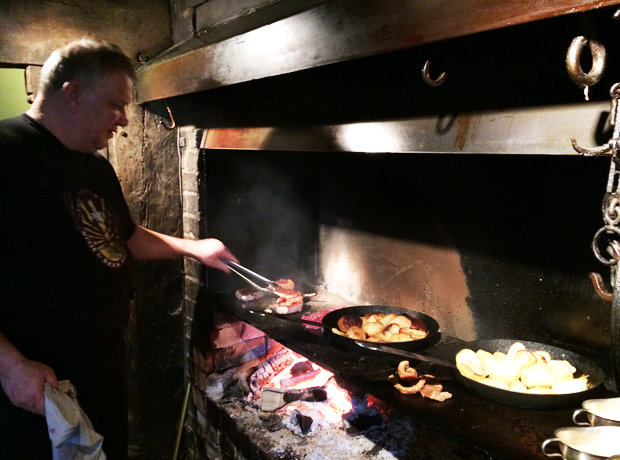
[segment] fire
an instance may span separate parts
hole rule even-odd
[[[352,405],[349,393],[339,387],[333,378],[333,373],[330,372],[311,362],[312,370],[307,373],[318,371],[312,378],[302,381],[295,385],[285,387],[288,389],[299,389],[315,387],[324,387],[327,392],[328,400],[322,403],[293,402],[288,404],[285,409],[288,414],[296,409],[299,410],[306,409],[309,404],[320,404],[321,408],[316,409],[322,416],[326,422],[335,425],[340,425],[342,422],[342,416],[352,410]],[[292,378],[290,370],[296,364],[303,361],[308,361],[304,358],[300,357],[294,361],[291,365],[278,374],[266,387],[281,388],[281,381]]]
[[[329,422],[333,424],[338,424],[341,420],[343,415],[351,411],[352,409],[352,405],[349,393],[341,388],[332,380],[330,380],[326,388],[328,395],[328,403],[320,411],[324,418]]]
[[[329,372],[313,363],[311,363],[313,371],[320,370],[313,378],[305,380],[295,385],[285,387],[288,389],[300,389],[314,387],[321,387],[325,386],[328,380],[333,377],[333,373]],[[285,369],[272,379],[269,384],[265,385],[266,387],[277,388],[282,388],[281,384],[280,384],[283,379],[288,379],[292,378],[291,369],[296,363],[308,361],[302,357],[298,358]]]

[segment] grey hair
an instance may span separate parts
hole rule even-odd
[[[43,94],[50,93],[60,90],[66,81],[78,81],[83,85],[88,86],[99,78],[113,72],[122,71],[134,81],[136,80],[135,70],[131,61],[118,46],[104,41],[95,41],[88,39],[82,39],[73,42],[53,52],[43,66],[40,74],[38,90]]]

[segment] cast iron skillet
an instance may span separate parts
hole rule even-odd
[[[328,332],[338,346],[358,352],[373,354],[382,354],[384,352],[365,349],[356,344],[356,340],[334,333],[331,328],[338,329],[338,321],[341,317],[346,315],[359,316],[365,316],[366,314],[379,313],[388,314],[393,313],[422,321],[427,327],[429,331],[428,335],[424,338],[412,341],[402,342],[383,342],[380,344],[387,347],[409,351],[413,351],[425,349],[435,344],[440,340],[439,325],[437,321],[431,317],[423,313],[402,308],[378,305],[365,305],[361,306],[346,307],[327,313],[320,322],[305,320],[289,315],[251,311],[256,314],[274,316],[284,320],[321,327]],[[364,342],[369,344],[373,344],[376,342]]]
[[[402,350],[394,350],[383,347],[384,343],[376,344],[369,342],[359,342],[357,346],[377,346],[385,353],[395,354],[417,360],[433,362],[449,368],[453,379],[473,393],[483,398],[499,404],[526,409],[557,409],[580,405],[585,399],[591,399],[604,389],[603,383],[604,375],[601,369],[593,362],[575,353],[556,347],[539,343],[517,340],[503,340],[485,340],[469,342],[463,342],[459,347],[441,351],[442,357],[430,357]],[[462,348],[469,348],[475,351],[482,349],[492,353],[496,351],[507,353],[511,345],[520,341],[528,351],[544,350],[550,354],[552,359],[569,361],[576,368],[575,377],[579,377],[584,374],[588,376],[588,389],[582,392],[556,395],[547,395],[513,392],[486,385],[465,377],[456,368],[456,355]]]
[[[425,349],[437,343],[440,338],[438,321],[423,313],[403,308],[379,305],[367,305],[359,306],[347,307],[333,311],[325,315],[322,320],[323,325],[327,326],[335,342],[342,347],[359,352],[361,349],[366,353],[375,354],[380,354],[381,352],[370,350],[362,349],[356,344],[355,340],[335,333],[330,330],[333,328],[338,329],[338,320],[345,315],[349,315],[362,317],[368,314],[377,313],[381,313],[385,315],[393,313],[422,321],[428,328],[429,332],[427,336],[418,340],[403,342],[382,342],[381,345],[403,350],[412,351]],[[371,344],[375,342],[367,342]]]
[[[465,347],[476,351],[480,349],[490,352],[500,351],[506,354],[512,343],[521,342],[530,351],[542,350],[547,352],[551,355],[552,359],[569,361],[577,370],[574,377],[578,377],[584,374],[588,376],[589,388],[583,392],[554,395],[545,395],[513,392],[489,386],[475,381],[462,376],[458,370],[452,369],[453,379],[474,393],[488,400],[501,404],[519,408],[532,409],[554,409],[578,406],[586,399],[590,399],[603,388],[604,373],[595,363],[573,352],[556,347],[539,343],[517,340],[498,340],[483,340],[465,343]],[[455,350],[447,360],[455,365],[456,352],[460,350]]]

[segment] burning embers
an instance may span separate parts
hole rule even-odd
[[[353,407],[352,399],[347,391],[339,387],[332,373],[287,349],[283,349],[266,361],[251,375],[249,384],[252,392],[247,399],[259,403],[262,411],[275,412],[282,416],[282,424],[296,434],[312,435],[322,428],[346,429],[350,435],[356,435],[363,431],[360,427],[367,424],[366,428],[383,423],[383,419],[377,411],[371,409],[372,414],[366,414],[361,417]]]

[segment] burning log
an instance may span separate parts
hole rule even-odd
[[[302,375],[313,370],[313,369],[312,365],[310,361],[305,361],[297,363],[291,368],[290,372],[293,377],[298,377],[296,376]]]
[[[286,388],[290,388],[295,386],[305,381],[312,379],[321,373],[322,369],[316,369],[309,372],[289,378],[280,380],[280,387],[285,389]]]
[[[283,349],[276,353],[267,360],[259,365],[257,369],[250,377],[249,385],[251,390],[254,394],[259,394],[264,385],[273,379],[276,375],[294,362],[295,356],[287,350]]]
[[[269,412],[274,411],[293,401],[320,402],[327,400],[327,393],[325,389],[317,387],[310,388],[295,390],[283,390],[272,388],[265,388],[262,393],[261,400],[261,410]]]

